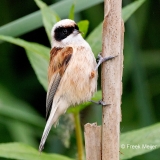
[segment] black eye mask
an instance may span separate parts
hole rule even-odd
[[[54,38],[58,41],[60,41],[64,39],[68,36],[73,33],[74,29],[79,30],[78,26],[76,24],[73,28],[73,26],[63,27],[59,27],[55,29],[55,31]]]

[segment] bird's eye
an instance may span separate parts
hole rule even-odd
[[[66,30],[68,29],[63,29],[63,31],[62,31],[64,35],[66,35],[68,31]]]

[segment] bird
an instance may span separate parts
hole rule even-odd
[[[75,106],[81,103],[91,100],[92,97],[97,90],[97,80],[98,76],[97,65],[96,59],[89,44],[82,36],[78,26],[75,21],[68,19],[63,19],[56,23],[53,27],[51,31],[51,44],[50,59],[48,69],[48,89],[46,99],[46,118],[47,122],[43,132],[39,147],[40,152],[43,150],[45,142],[52,127],[52,125],[56,126],[58,122],[59,117],[67,111],[70,106]]]

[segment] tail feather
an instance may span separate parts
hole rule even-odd
[[[54,104],[52,104],[52,108],[53,108],[50,114],[49,119],[48,119],[43,133],[39,147],[39,151],[41,152],[44,148],[44,144],[45,144],[47,138],[53,124],[55,123],[56,119],[55,113],[57,109],[57,106],[54,106]]]
[[[44,150],[44,145],[46,141],[48,135],[51,129],[52,125],[49,125],[47,128],[47,125],[43,133],[39,147],[39,152],[42,152],[43,148]]]
[[[56,100],[54,98],[55,102],[52,105],[52,109],[46,124],[41,140],[39,147],[39,151],[41,152],[43,150],[44,146],[45,143],[48,135],[51,129],[52,125],[56,126],[58,122],[58,120],[60,116],[61,115],[65,112],[69,105],[68,104],[64,99],[60,99]]]

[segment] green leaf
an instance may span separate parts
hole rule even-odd
[[[0,39],[14,44],[22,47],[25,49],[29,50],[36,54],[37,54],[42,57],[48,61],[49,59],[49,54],[50,50],[49,48],[37,43],[32,42],[28,42],[19,38],[15,38],[8,36],[0,35]]]
[[[123,21],[126,22],[135,11],[146,1],[144,0],[137,0],[139,1],[132,2],[132,3],[128,5],[123,8],[122,13]]]
[[[90,45],[95,56],[96,58],[99,52],[101,52],[102,42],[102,23],[100,23],[90,34],[87,38],[86,41],[87,39],[87,41]]]
[[[39,153],[38,150],[35,149],[27,145],[19,143],[7,143],[5,144],[0,144],[0,157],[12,159],[25,160],[54,160],[52,159],[59,160],[73,160],[69,158],[68,157],[56,154],[51,154]]]
[[[72,4],[71,9],[70,7],[69,18],[70,19],[74,20],[74,14],[75,8],[75,4]]]
[[[9,23],[5,25],[0,27],[0,34],[13,36],[13,37],[21,35],[31,31],[38,28],[42,26],[41,13],[40,11],[36,11],[36,12],[30,14],[14,21]],[[65,1],[61,1],[50,6],[49,7],[56,12],[59,16],[63,18],[67,16],[65,15],[68,15],[70,8],[70,7],[73,3],[73,0],[69,0]],[[95,0],[89,1],[83,0],[80,0],[76,1],[75,9],[75,13],[77,13],[90,7],[100,3],[104,1],[102,0]]]
[[[4,88],[0,84],[0,114],[1,116],[10,118],[14,120],[18,120],[18,121],[27,123],[35,127],[35,126],[38,127],[43,128],[44,124],[44,121],[28,104],[22,101],[17,99],[13,96]]]
[[[82,33],[82,36],[85,37],[87,33],[89,26],[89,21],[88,20],[84,20],[77,23],[77,24],[79,28]]]
[[[51,30],[53,26],[56,22],[60,20],[60,17],[52,10],[43,2],[40,0],[35,0],[36,3],[39,7],[41,9],[43,22],[47,35],[50,41],[51,41]]]
[[[0,39],[17,45],[23,47],[27,52],[28,57],[37,76],[40,82],[45,89],[47,88],[47,68],[49,60],[49,57],[50,49],[42,45],[36,43],[24,41],[24,40],[17,38],[13,38],[8,36],[4,36],[0,35]]]
[[[10,134],[10,135],[14,141],[19,141],[24,142],[33,146],[37,146],[37,142],[36,142],[34,137],[35,135],[39,136],[41,133],[40,134],[40,129],[44,128],[44,120],[33,110],[31,106],[30,106],[26,103],[22,101],[17,99],[7,91],[4,87],[0,85],[0,120],[1,124],[6,127]],[[33,131],[36,127],[37,132],[36,133]]]
[[[120,154],[120,159],[128,159],[145,153],[150,152],[156,149],[160,148],[160,123],[159,123],[152,125],[148,127],[147,127],[137,130],[125,133],[122,134],[120,138],[120,152],[123,154]]]
[[[48,83],[47,78],[48,62],[48,61],[41,56],[40,56],[29,50],[26,50],[27,55],[32,66],[34,70],[39,81],[43,86],[46,91],[47,89],[47,85]]]
[[[33,110],[31,106],[30,106],[26,103],[16,98],[7,91],[4,87],[0,85],[0,121],[3,125],[7,126],[8,130],[9,130],[13,140],[18,141],[24,142],[33,146],[37,143],[34,142],[33,137],[36,135],[40,137],[41,137],[42,132],[42,128],[43,130],[45,125],[45,120],[39,116],[35,110]],[[56,129],[52,127],[51,134],[57,135],[59,137],[66,147],[69,147],[70,141],[70,136],[72,135],[74,128],[74,124],[72,116],[69,114],[64,114],[60,119],[60,123],[59,125]],[[34,129],[36,129],[36,132],[34,132]],[[19,134],[17,134],[18,132],[19,130]],[[31,135],[33,136],[28,136]]]
[[[97,57],[98,53],[101,52],[102,42],[102,23],[100,23],[90,34],[87,38],[88,39],[86,39],[88,43],[89,43],[92,49],[94,54],[95,54],[95,57]],[[136,1],[128,5],[122,9],[122,17],[125,23],[128,19],[129,19],[132,14],[146,1],[144,0],[138,0],[140,1]]]
[[[13,120],[9,121],[8,119],[7,128],[9,131],[13,141],[17,142],[21,142],[32,146],[37,147],[38,144],[37,141],[35,137],[35,127],[33,128],[32,126],[18,120]],[[36,135],[38,135],[37,133],[36,131]]]

